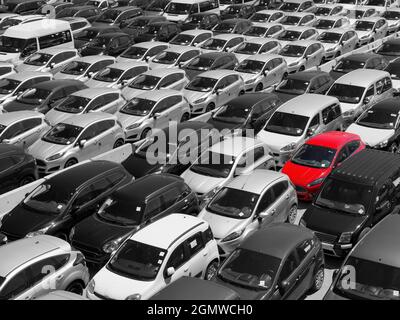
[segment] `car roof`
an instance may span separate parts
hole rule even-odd
[[[6,126],[7,126],[17,121],[18,121],[29,118],[37,117],[44,118],[44,114],[34,111],[12,111],[14,112],[9,112],[0,114],[0,124]]]
[[[253,21],[252,26],[261,27],[269,28],[273,26],[280,26],[284,27],[281,23],[273,22],[254,22]],[[255,12],[258,13],[260,12]]]
[[[209,148],[210,151],[235,157],[239,156],[242,152],[250,148],[253,148],[258,145],[266,145],[262,141],[252,138],[248,137],[234,136],[229,136],[221,141],[216,143]]]
[[[343,26],[343,27],[338,28],[334,28],[325,30],[322,32],[320,33],[332,33],[343,34],[345,32],[349,31],[353,31],[355,30],[350,27]]]
[[[273,41],[275,42],[279,42],[280,41],[274,38],[270,38],[254,37],[255,38],[250,38],[245,40],[244,42],[248,43],[263,44]]]
[[[226,23],[231,23],[235,24],[241,22],[246,22],[250,21],[248,19],[238,18],[232,18],[230,19],[226,19],[221,21],[221,23],[228,22]]]
[[[328,75],[329,77],[329,73],[323,71],[317,70],[308,70],[306,71],[302,71],[294,73],[288,75],[289,78],[294,79],[304,80],[309,81],[318,76],[323,75]]]
[[[374,104],[369,110],[375,109],[382,110],[393,113],[397,113],[396,114],[400,112],[400,101],[399,97],[390,97]]]
[[[303,17],[307,15],[315,15],[311,12],[286,12],[286,16],[290,16]]]
[[[290,45],[291,44],[299,46],[307,46],[307,47],[311,45],[316,43],[320,44],[322,42],[315,40],[297,40],[295,41],[287,43]]]
[[[242,175],[235,178],[226,185],[226,187],[245,191],[257,194],[261,194],[267,187],[269,185],[273,182],[279,179],[287,177],[284,174],[276,171],[260,169],[257,169],[248,174]]]
[[[84,30],[91,30],[100,31],[111,28],[114,29],[120,29],[116,26],[104,25],[97,25],[93,26],[93,25],[89,27]]]
[[[277,111],[294,114],[306,116],[310,117],[314,115],[316,111],[321,110],[328,105],[335,104],[333,103],[338,103],[338,99],[330,96],[318,94],[302,94],[291,99],[280,106]]]
[[[178,91],[179,90],[167,89],[161,89],[157,90],[145,91],[137,95],[136,98],[140,98],[154,101],[158,101],[166,97],[168,97],[172,95],[182,95],[182,92]]]
[[[357,86],[367,87],[373,83],[378,79],[376,78],[390,77],[389,73],[385,71],[372,69],[356,69],[342,76],[335,81],[335,83],[347,84]]]
[[[200,77],[202,77],[218,79],[225,76],[235,74],[237,75],[238,74],[236,71],[224,69],[218,69],[216,70],[212,70],[204,72],[203,72],[197,76]],[[158,68],[157,70],[159,70]]]
[[[159,45],[163,45],[168,47],[168,43],[156,41],[147,41],[145,42],[140,42],[133,45],[131,47],[151,48],[156,46]]]
[[[110,39],[114,37],[121,36],[128,36],[126,33],[122,32],[107,32],[109,33],[104,33],[98,36],[98,38],[101,38]]]
[[[377,57],[382,57],[381,55],[371,52],[365,52],[363,53],[359,53],[351,54],[347,56],[346,56],[342,59],[350,59],[356,61],[366,61],[369,59]]]
[[[314,4],[318,7],[322,7],[332,9],[338,6],[342,6],[342,4],[340,3],[332,3],[334,4],[330,3],[329,4],[323,3],[325,4]]]
[[[215,60],[221,57],[226,56],[234,56],[234,53],[226,52],[208,52],[200,55],[202,57],[211,59]]]
[[[162,21],[152,22],[147,25],[157,26],[166,25],[172,25],[170,24],[176,25],[176,23],[166,20],[167,21]]]
[[[2,258],[2,262],[0,265],[0,276],[5,277],[11,272],[20,266],[31,260],[58,249],[62,249],[65,251],[70,251],[70,245],[66,242],[56,237],[45,235],[42,235],[30,238],[25,238],[15,241],[9,243],[0,247],[0,255]]]
[[[45,48],[47,49],[42,49],[37,52],[40,53],[44,53],[48,54],[55,55],[59,53],[63,53],[68,51],[72,51],[76,52],[78,51],[74,48]]]
[[[385,40],[385,44],[400,44],[400,39],[398,38],[394,38],[392,39],[388,39],[386,42]]]
[[[73,60],[73,61],[77,61],[84,62],[91,64],[95,63],[99,61],[111,59],[111,60],[115,60],[115,58],[111,56],[103,55],[90,55],[88,56],[80,57]]]
[[[307,30],[314,29],[312,30],[317,30],[317,29],[311,26],[287,26],[285,27],[285,31],[287,30],[303,32]]]
[[[240,37],[244,38],[244,36],[239,34],[233,34],[221,33],[223,34],[218,34],[212,37],[213,38],[224,40],[229,40],[233,38]],[[222,21],[225,22],[229,20],[227,20]]]
[[[85,21],[83,22],[88,22],[88,20],[86,18],[82,17],[64,17],[59,19],[62,20],[72,23],[75,22],[80,22]]]
[[[358,19],[356,20],[359,21],[368,21],[375,22],[382,19],[385,20],[385,19],[380,16],[375,16],[373,17],[369,17]]]
[[[24,72],[12,74],[6,77],[7,79],[11,79],[20,81],[24,81],[28,79],[34,78],[46,75],[52,77],[52,74],[48,73],[49,72],[31,71],[24,71]]]
[[[196,217],[184,214],[175,213],[169,215],[154,222],[132,235],[130,239],[136,241],[154,246],[166,250],[177,240],[180,238],[190,230],[202,225],[209,225],[203,220]]]
[[[199,51],[201,50],[197,47],[191,46],[186,46],[174,45],[170,47],[162,51],[164,51],[173,52],[181,54],[186,52],[195,50]]]
[[[209,12],[205,11],[207,12],[200,12],[192,14],[190,15],[193,16],[201,16],[214,15],[218,15],[217,13],[213,12]]]
[[[310,138],[310,139],[306,141],[306,144],[328,147],[329,148],[338,149],[342,146],[351,141],[356,140],[360,140],[360,137],[358,135],[347,132],[335,131],[328,131],[330,132],[325,132],[314,136]]]
[[[64,120],[63,123],[77,126],[85,128],[86,127],[92,123],[102,120],[115,120],[117,119],[115,115],[103,112],[91,112],[93,113],[88,113],[79,115],[79,117],[70,117]]]
[[[246,58],[245,60],[253,60],[257,61],[266,62],[274,58],[278,58],[283,59],[282,56],[275,54],[254,54],[256,55],[252,55]],[[249,42],[251,42],[250,40]]]
[[[186,30],[179,33],[179,34],[192,35],[196,36],[201,34],[206,33],[212,34],[212,31],[208,30],[198,29],[193,29],[189,30]]]
[[[266,9],[258,11],[255,13],[268,14],[272,14],[278,12],[283,13],[283,11],[279,10],[269,9]]]
[[[156,68],[158,69],[149,70],[141,74],[144,75],[151,75],[161,77],[161,78],[171,74],[178,73],[185,73],[184,70],[179,69],[175,68]]]
[[[13,154],[17,153],[19,154],[24,153],[24,150],[19,146],[9,144],[1,143],[0,144],[0,155]]]
[[[113,68],[122,70],[126,71],[132,68],[139,66],[148,66],[148,64],[144,61],[126,61],[122,62],[117,62],[109,65],[105,68]]]
[[[103,87],[105,88],[87,88],[71,93],[71,95],[83,97],[90,99],[92,99],[100,95],[110,93],[117,93],[121,92],[117,89],[113,88],[107,88]]]
[[[31,88],[37,88],[51,90],[56,89],[60,87],[64,87],[68,85],[72,85],[84,87],[85,86],[81,81],[72,79],[51,79],[53,80],[43,81],[31,86]]]
[[[243,241],[239,248],[249,250],[268,255],[281,259],[283,259],[300,243],[306,240],[313,238],[313,233],[309,230],[301,226],[285,223],[280,223],[278,224],[272,224],[264,228],[259,229],[259,230],[251,235]]]

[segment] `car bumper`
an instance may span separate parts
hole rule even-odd
[[[252,82],[254,83],[245,84],[245,90],[246,92],[250,92],[254,91],[256,86],[256,82]]]
[[[230,254],[233,251],[240,245],[243,240],[243,237],[241,236],[237,238],[230,241],[222,242],[222,239],[218,239],[217,241],[218,249],[219,254],[221,258],[227,258]]]
[[[307,187],[296,185],[295,184],[296,189],[297,197],[299,200],[308,202],[312,201],[317,193],[319,192],[321,185],[317,185],[314,187]]]
[[[205,113],[206,111],[207,104],[205,103],[195,104],[191,103],[190,105],[190,109],[192,117],[195,115],[199,115]]]
[[[39,159],[35,159],[37,167],[38,172],[38,176],[41,177],[54,173],[63,168],[63,161],[61,160],[57,160],[49,162]]]

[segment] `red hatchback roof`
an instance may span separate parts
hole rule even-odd
[[[346,132],[334,131],[329,131],[331,132],[327,132],[319,134],[313,137],[306,141],[307,144],[322,146],[324,146],[328,148],[338,149],[345,144],[351,141],[356,140],[360,140],[360,137],[358,135]]]

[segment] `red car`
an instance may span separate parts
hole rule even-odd
[[[323,182],[333,169],[340,165],[344,160],[365,148],[365,144],[363,143],[358,135],[345,132],[336,131],[332,131],[317,135],[311,138],[297,150],[291,159],[283,167],[282,172],[289,176],[295,186],[299,200],[307,201],[311,201],[316,193],[318,193]]]

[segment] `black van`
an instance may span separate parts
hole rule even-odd
[[[398,202],[400,194],[400,154],[370,149],[366,149],[346,160],[326,178],[320,192],[309,209],[305,213],[300,223],[315,232],[321,241],[325,252],[336,256],[345,256],[356,243],[376,224],[392,211],[394,207]]]

